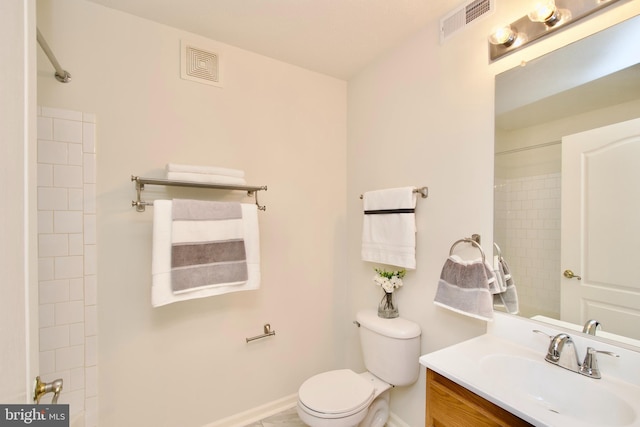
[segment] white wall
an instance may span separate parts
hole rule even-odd
[[[97,114],[97,182],[99,422],[100,426],[199,426],[295,393],[300,383],[314,373],[341,365],[340,343],[343,329],[346,291],[345,233],[346,131],[346,83],[341,81],[79,0],[38,1],[38,25],[63,67],[74,76],[66,86],[55,81],[46,58],[39,57],[38,102],[43,105]],[[259,214],[262,256],[262,286],[259,290],[150,308],[152,208],[139,214],[130,206],[135,193],[130,174],[160,177],[167,162],[226,166],[245,170],[249,185],[268,185],[268,191],[259,194],[268,211]],[[207,48],[219,49],[224,62],[224,88],[218,88],[179,79],[179,40],[189,36]],[[145,198],[174,197],[210,197],[225,194],[147,187]],[[275,337],[246,345],[245,337],[258,335],[267,321],[277,333]]]
[[[639,2],[623,2],[614,9],[563,31],[492,64],[488,62],[487,37],[492,27],[503,22],[511,22],[526,14],[531,2],[525,0],[497,2],[495,13],[471,25],[441,46],[438,39],[438,22],[434,21],[413,37],[349,81],[349,138],[347,172],[348,246],[350,279],[351,311],[376,305],[379,295],[371,280],[373,265],[359,260],[359,242],[362,220],[360,194],[366,190],[411,185],[429,187],[429,199],[417,201],[417,270],[408,273],[398,295],[400,315],[419,323],[423,331],[422,351],[429,352],[483,332],[486,326],[481,322],[435,307],[432,303],[441,269],[453,242],[474,233],[481,234],[483,247],[488,254],[492,251],[494,95],[494,75],[640,12]],[[392,411],[400,415],[408,425],[416,426],[424,424],[424,376],[409,389],[394,389],[392,395]]]

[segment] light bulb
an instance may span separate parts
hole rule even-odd
[[[528,14],[529,19],[534,22],[539,22],[544,23],[549,26],[553,26],[559,19],[558,15],[558,11],[554,0],[544,0],[536,3],[535,8],[530,12]]]
[[[517,35],[513,30],[510,25],[505,25],[494,30],[489,37],[489,43],[496,45],[502,45],[506,47],[510,46],[516,41]]]

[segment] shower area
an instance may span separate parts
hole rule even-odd
[[[96,114],[38,105],[37,110],[37,211],[38,269],[39,374],[44,383],[62,379],[63,387],[58,403],[70,404],[71,427],[97,427],[98,372],[97,281],[96,199]],[[54,76],[58,84],[70,83],[71,75],[61,67],[43,35],[37,29],[37,42],[55,70]],[[50,395],[42,397],[42,403],[49,403]],[[45,68],[39,63],[39,69]]]

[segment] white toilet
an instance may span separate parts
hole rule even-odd
[[[402,318],[386,319],[378,317],[376,310],[365,310],[357,313],[356,319],[359,325],[360,340],[367,372],[359,374],[347,369],[329,371],[314,376],[305,381],[299,389],[298,396],[297,411],[300,418],[304,423],[312,427],[383,427],[389,417],[389,395],[391,387],[410,385],[418,379],[419,373],[420,337],[421,333],[420,327],[415,323]]]

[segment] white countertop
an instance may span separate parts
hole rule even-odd
[[[621,355],[620,359],[598,354],[598,359],[603,379],[593,379],[559,367],[544,361],[549,341],[544,335],[532,333],[532,329],[542,329],[549,335],[555,335],[557,331],[523,319],[498,316],[496,324],[490,326],[487,334],[472,339],[420,357],[420,364],[448,378],[495,404],[536,426],[553,427],[575,427],[615,425],[640,426],[640,353],[597,342],[584,342],[584,337],[574,337],[580,360],[584,357],[587,345],[600,350],[613,351]],[[525,378],[532,370],[524,368],[522,382],[506,370],[497,374],[489,369],[502,369],[501,360],[518,362],[516,366],[534,367],[536,372],[545,373],[538,378]],[[560,404],[557,409],[545,400],[545,393],[540,394],[539,390],[556,392],[559,400],[572,401],[566,408]],[[531,391],[521,384],[531,384]],[[535,383],[544,380],[544,384]]]

